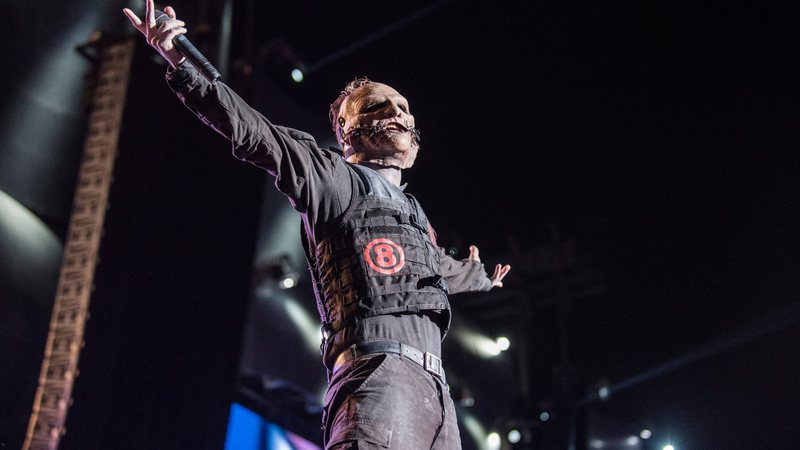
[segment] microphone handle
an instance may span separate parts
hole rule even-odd
[[[198,70],[208,81],[214,84],[221,78],[221,74],[217,70],[197,48],[183,35],[178,35],[173,41],[176,47]]]

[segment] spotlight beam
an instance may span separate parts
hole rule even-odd
[[[413,22],[422,18],[436,11],[454,0],[439,0],[439,1],[408,15],[395,22],[390,24],[384,28],[367,35],[360,39],[344,47],[308,66],[306,73],[311,73],[323,68],[364,47],[372,43],[389,34],[399,30]]]
[[[779,332],[800,322],[800,301],[788,306],[788,307],[772,310],[763,318],[712,341],[665,363],[640,373],[608,387],[609,393],[620,391],[681,368],[689,364],[750,342],[767,335]],[[582,407],[601,398],[597,393],[592,393],[576,403],[576,407]]]

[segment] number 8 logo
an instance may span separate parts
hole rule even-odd
[[[396,273],[404,267],[405,261],[403,248],[387,238],[376,238],[366,245],[364,252],[364,257],[369,267],[378,272],[385,275],[390,275]]]

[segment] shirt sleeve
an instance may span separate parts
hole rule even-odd
[[[479,262],[466,259],[460,260],[456,260],[445,253],[444,249],[437,247],[439,256],[439,265],[441,274],[448,283],[448,289],[450,294],[455,294],[465,292],[488,291],[493,287],[490,279],[485,272],[484,265]]]
[[[232,154],[239,159],[250,163],[265,170],[275,177],[277,188],[289,198],[294,208],[301,212],[308,212],[308,208],[314,208],[320,193],[342,191],[343,183],[337,183],[336,174],[342,172],[343,160],[336,152],[326,149],[320,149],[312,136],[304,132],[273,124],[261,114],[250,106],[222,81],[212,85],[191,64],[183,63],[176,69],[168,69],[166,77],[168,84],[188,109],[192,111],[201,121],[232,142]],[[338,199],[337,203],[346,203],[348,199]],[[337,189],[328,189],[333,184],[337,185]]]

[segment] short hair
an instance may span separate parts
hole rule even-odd
[[[339,95],[330,106],[329,114],[329,118],[333,130],[339,142],[341,143],[344,137],[344,132],[338,120],[340,108],[345,99],[355,91],[361,87],[372,83],[372,81],[366,77],[358,77],[346,84],[344,88]]]

